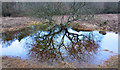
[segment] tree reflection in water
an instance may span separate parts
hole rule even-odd
[[[29,55],[33,57],[33,58],[37,57],[40,61],[58,61],[82,61],[88,59],[92,54],[96,54],[99,46],[100,46],[100,44],[101,38],[98,38],[100,34],[95,34],[92,32],[88,32],[87,34],[81,33],[83,34],[74,33],[70,33],[72,32],[68,30],[70,29],[65,27],[66,26],[58,25],[52,26],[44,25],[45,24],[38,26],[39,25],[34,26],[24,29],[21,30],[13,33],[14,32],[10,32],[4,33],[2,38],[3,42],[2,47],[6,47],[13,43],[12,42],[12,41],[17,40],[19,40],[19,42],[24,38],[29,37],[33,39],[33,42],[29,44],[28,43],[22,46],[25,46],[23,47],[29,46],[32,48],[29,51]]]
[[[84,60],[88,58],[93,54],[95,54],[97,51],[99,46],[100,46],[99,44],[101,40],[102,39],[97,39],[96,36],[94,36],[92,32],[91,32],[87,34],[77,34],[69,32],[68,29],[62,26],[56,26],[52,28],[48,31],[39,31],[38,33],[34,34],[36,44],[35,42],[35,44],[31,44],[32,47],[30,51],[29,50],[29,55],[33,57],[36,57],[40,59],[40,61],[56,61],[54,60],[60,61],[64,61],[68,60],[71,61],[75,60],[79,61]]]
[[[3,48],[6,47],[10,46],[12,43],[13,42],[16,40],[20,41],[19,42],[24,38],[30,35],[34,32],[34,29],[30,27],[26,27],[28,28],[24,28],[16,31],[13,31],[2,33],[2,46]]]

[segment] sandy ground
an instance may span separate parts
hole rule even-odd
[[[84,21],[85,22],[80,21],[79,24],[76,24],[75,22],[71,25],[75,28],[82,29],[80,28],[91,30],[102,30],[111,31],[118,32],[118,14],[98,14],[100,15],[95,15],[94,20]],[[0,23],[1,26],[2,24],[2,28],[0,28],[1,31],[2,29],[2,32],[11,31],[18,30],[27,26],[33,21],[39,21],[39,18],[35,18],[23,17],[2,17],[0,21],[1,22],[3,23]],[[107,22],[107,25],[102,24],[105,22]]]

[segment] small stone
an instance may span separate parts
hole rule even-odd
[[[118,34],[118,32],[115,32],[115,34]]]
[[[99,31],[100,34],[105,35],[106,35],[106,32],[104,31]]]

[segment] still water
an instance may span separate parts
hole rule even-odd
[[[78,63],[84,62],[92,64],[99,64],[103,61],[108,59],[111,55],[115,55],[118,54],[118,34],[116,34],[113,32],[107,32],[105,33],[107,34],[103,35],[97,31],[90,31],[92,32],[86,31],[79,31],[79,32],[72,29],[71,27],[66,30],[62,28],[58,27],[53,28],[50,30],[49,31],[47,30],[37,28],[34,26],[32,26],[32,27],[20,30],[21,31],[3,33],[2,40],[1,44],[0,45],[2,48],[2,56],[16,57],[20,57],[22,59],[32,59],[36,58],[40,60],[38,61],[45,61],[43,62],[50,61],[52,62],[57,61],[74,62]]]

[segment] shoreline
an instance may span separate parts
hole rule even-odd
[[[44,63],[40,63],[38,64],[34,62],[36,61],[30,60],[26,60],[28,59],[23,60],[19,58],[15,57],[13,57],[3,56],[2,59],[2,67],[5,68],[76,68],[78,67],[73,66],[76,64],[72,63],[74,64],[65,63],[67,62],[62,62],[52,65],[51,65]],[[109,58],[109,59],[104,61],[104,64],[94,65],[83,64],[83,65],[78,68],[82,68],[86,67],[85,68],[87,67],[88,68],[118,68],[118,61],[120,61],[120,57],[119,59],[120,55],[118,56],[119,55],[114,55],[110,57]]]
[[[119,32],[118,31],[118,27],[119,29],[118,24],[118,15],[120,14],[97,14],[96,16],[95,14],[94,21],[93,20],[82,22],[83,21],[77,22],[73,22],[73,24],[71,26],[76,29],[81,30],[97,30],[102,31],[100,30],[105,31]],[[2,17],[1,20],[2,18],[1,22],[2,20],[2,25],[1,23],[2,27],[1,29],[3,34],[3,32],[14,31],[18,31],[16,30],[22,29],[28,27],[32,22],[34,25],[34,22],[40,22],[39,18],[35,18],[25,17]],[[104,22],[107,22],[107,25],[103,25]]]

